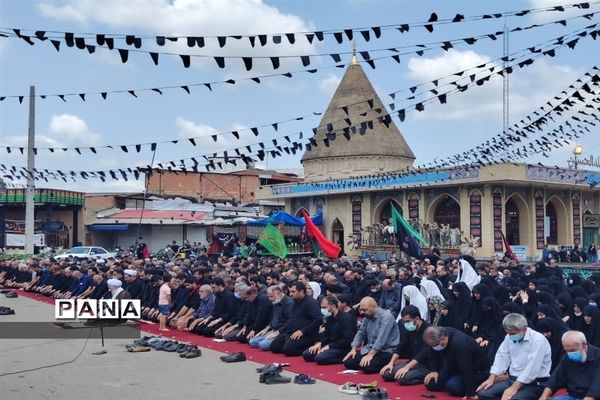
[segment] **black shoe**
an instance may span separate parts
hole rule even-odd
[[[245,353],[241,352],[235,352],[237,353],[233,353],[226,356],[221,356],[220,359],[225,362],[228,363],[246,361],[246,357]]]
[[[201,350],[197,347],[196,348],[191,350],[188,352],[184,353],[184,357],[182,358],[186,358],[188,359],[200,357],[202,353],[201,354]]]
[[[275,376],[280,374],[278,373],[261,373],[259,377],[259,383],[265,383],[267,378],[270,378]]]
[[[276,384],[289,383],[291,382],[291,378],[282,376],[278,373],[265,377],[265,384]]]
[[[187,344],[183,343],[180,343],[177,347],[175,351],[180,354],[185,352],[191,350],[192,345]]]
[[[389,397],[387,392],[385,388],[368,388],[362,395],[362,399],[365,400],[389,400]]]
[[[282,372],[282,365],[277,363],[272,363],[261,368],[257,368],[257,372],[264,373],[277,373]]]
[[[186,346],[183,351],[179,352],[179,356],[183,358],[185,358],[186,354],[197,349],[197,346],[193,345],[186,345]]]
[[[15,313],[15,311],[14,310],[9,308],[10,309],[0,310],[0,315],[14,315]]]
[[[18,296],[17,292],[15,291],[11,291],[5,294],[6,299],[7,298],[17,298]]]

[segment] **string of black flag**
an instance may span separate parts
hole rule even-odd
[[[66,37],[64,41],[67,46],[87,51],[89,54],[93,54],[97,48],[101,48],[118,51],[122,63],[128,63],[130,52],[144,53],[149,54],[154,65],[158,65],[160,56],[169,56],[178,57],[185,68],[190,68],[192,59],[197,58],[203,59],[208,58],[213,59],[218,67],[223,69],[230,60],[241,60],[246,70],[251,71],[257,60],[269,60],[274,70],[279,68],[283,59],[299,59],[305,69],[311,64],[311,59],[316,58],[330,57],[337,63],[341,63],[341,57],[352,54],[352,52],[327,53],[296,55],[279,55],[251,56],[235,55],[219,56],[211,54],[183,54],[167,52],[158,52],[140,49],[110,48],[106,46],[87,45],[84,38],[75,38],[75,42],[69,42]],[[412,54],[423,55],[425,51],[429,51],[440,48],[446,51],[459,44],[473,45],[482,39],[495,40],[505,32],[497,31],[492,33],[471,37],[414,45],[382,48],[358,51],[364,62],[375,68],[375,60],[388,58],[392,58],[400,63],[400,56]],[[13,29],[13,34],[6,33],[6,37],[14,37],[22,39],[31,45],[36,43],[32,40],[47,41],[45,37],[38,35],[31,37],[23,34],[20,29]],[[563,26],[567,26],[567,19],[541,24],[535,24],[525,27],[512,28],[509,32],[519,32],[551,24],[559,23]],[[592,12],[572,18],[583,18],[591,20],[598,12]],[[374,57],[373,53],[389,52],[393,54],[383,57]],[[52,40],[51,42],[57,51],[60,51],[60,41]],[[417,49],[403,52],[398,49],[413,47]],[[135,91],[128,91],[132,96],[136,96]]]
[[[442,104],[446,103],[448,95],[466,91],[471,84],[484,85],[492,76],[512,73],[514,66],[524,67],[532,64],[538,58],[542,56],[554,56],[556,49],[566,46],[573,49],[580,38],[589,35],[595,39],[599,31],[594,30],[598,24],[593,24],[581,30],[545,42],[554,44],[546,46],[536,46],[513,53],[515,55],[524,52],[528,52],[536,56],[517,62],[519,58],[501,58],[514,64],[504,69],[499,69],[495,66],[491,67],[487,76],[479,76],[472,74],[465,76],[464,71],[452,75],[459,76],[452,82],[446,83],[442,86],[450,86],[454,89],[440,93],[439,81],[438,87],[427,92],[421,92],[409,96],[404,100],[414,100],[418,94],[433,93],[433,96],[423,101],[416,102],[410,106],[397,110],[394,114],[402,123],[405,119],[407,109],[413,108],[418,111],[423,111],[425,105],[434,101],[438,101]],[[177,143],[187,141],[194,146],[200,141],[209,137],[216,143],[219,136],[230,134],[239,140],[240,134],[243,130],[229,132],[217,133],[203,137],[192,137],[181,139],[131,144],[120,144],[91,147],[64,147],[58,148],[50,147],[33,149],[36,154],[41,150],[47,150],[51,152],[74,150],[81,155],[83,150],[88,150],[95,155],[99,149],[119,149],[124,152],[135,151],[139,153],[143,147],[148,146],[154,151],[160,143]],[[277,132],[280,123],[303,120],[307,115],[285,120],[246,129],[258,137],[260,128],[271,127]],[[351,130],[354,134],[356,130],[349,117],[323,126],[330,132],[334,133],[332,126],[336,122],[343,122],[349,126],[342,130],[345,137],[349,136]],[[374,108],[372,99],[367,99],[370,108],[379,114],[377,121],[381,123],[389,123],[390,114],[382,114],[383,110]],[[14,149],[24,155],[25,147],[0,146],[10,154]],[[375,120],[362,122],[359,131],[362,135]],[[345,113],[349,116],[349,106],[341,106]],[[392,110],[396,110],[396,103],[387,104]],[[311,129],[315,135],[319,128],[324,128],[319,126]],[[418,86],[422,84],[410,88],[411,93]],[[321,115],[314,111],[312,115]],[[466,85],[460,82],[467,80]],[[355,103],[361,105],[364,101]]]
[[[314,31],[296,32],[219,35],[195,35],[191,36],[171,35],[158,35],[98,33],[68,32],[64,31],[0,27],[1,35],[5,36],[7,31],[17,30],[20,38],[32,45],[34,38],[42,41],[50,40],[55,47],[59,46],[57,38],[63,39],[67,46],[85,49],[92,45],[86,44],[86,40],[94,40],[98,46],[105,46],[112,50],[116,41],[122,41],[128,46],[139,49],[144,45],[144,41],[150,41],[161,47],[171,43],[183,41],[191,48],[195,47],[202,48],[206,46],[207,39],[215,41],[219,48],[223,48],[231,41],[247,40],[251,47],[259,46],[263,47],[271,43],[276,45],[284,43],[295,44],[298,38],[304,37],[309,44],[324,41],[326,37],[333,37],[339,45],[346,41],[351,42],[358,37],[368,42],[372,39],[380,39],[384,31],[408,32],[412,29],[420,27],[431,33],[436,25],[449,24],[488,20],[498,20],[509,17],[522,17],[540,13],[561,12],[571,9],[585,10],[600,3],[600,1],[590,1],[565,5],[561,4],[544,7],[524,9],[516,11],[499,12],[468,16],[458,12],[451,18],[440,18],[437,12],[432,12],[427,21],[391,24],[366,27],[354,27]]]

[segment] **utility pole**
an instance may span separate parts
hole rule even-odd
[[[503,79],[503,131],[506,135],[509,127],[509,78],[510,74],[507,73],[506,70],[510,65],[508,60],[509,54],[509,31],[507,26],[505,22],[504,28],[503,43],[503,51],[504,59],[503,66],[504,70]]]
[[[25,220],[25,254],[34,254],[34,229],[35,211],[34,198],[35,186],[34,179],[35,157],[34,151],[35,143],[35,86],[30,86],[29,99],[29,123],[28,136],[27,171],[26,203]]]

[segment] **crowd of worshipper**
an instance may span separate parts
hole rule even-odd
[[[593,273],[585,279],[578,272],[566,276],[556,259],[523,265],[498,260],[478,262],[471,256],[444,259],[432,254],[422,260],[376,260],[343,258],[336,260],[313,258],[290,259],[221,257],[166,261],[128,256],[105,260],[58,260],[39,258],[22,261],[7,259],[0,261],[0,286],[28,291],[56,298],[132,298],[141,300],[144,320],[160,321],[160,330],[189,331],[202,336],[240,342],[261,350],[303,359],[321,365],[337,364],[368,374],[381,374],[384,380],[402,385],[425,385],[429,391],[443,391],[468,399],[549,399],[558,389],[566,389],[566,395],[553,398],[587,400],[600,397],[600,272]]]

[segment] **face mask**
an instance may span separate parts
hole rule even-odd
[[[404,326],[407,331],[411,332],[416,330],[416,324],[412,321],[408,322],[404,322]]]
[[[516,334],[512,335],[509,335],[510,340],[514,343],[518,343],[522,341],[524,336],[520,334]]]
[[[585,362],[585,357],[583,353],[579,351],[574,351],[576,352],[567,352],[568,359],[571,361],[576,362]]]
[[[321,314],[325,317],[327,318],[332,316],[332,312],[330,310],[323,308],[321,308]]]
[[[235,298],[240,299],[241,297],[240,293],[238,292],[234,292],[234,294]]]
[[[275,299],[273,302],[273,304],[279,304],[282,300],[282,298],[278,298],[280,299]]]
[[[443,346],[440,344],[436,346],[433,346],[432,349],[436,351],[441,351],[445,349],[446,347],[447,346]]]
[[[572,279],[568,279],[568,284],[573,284],[573,280]]]

